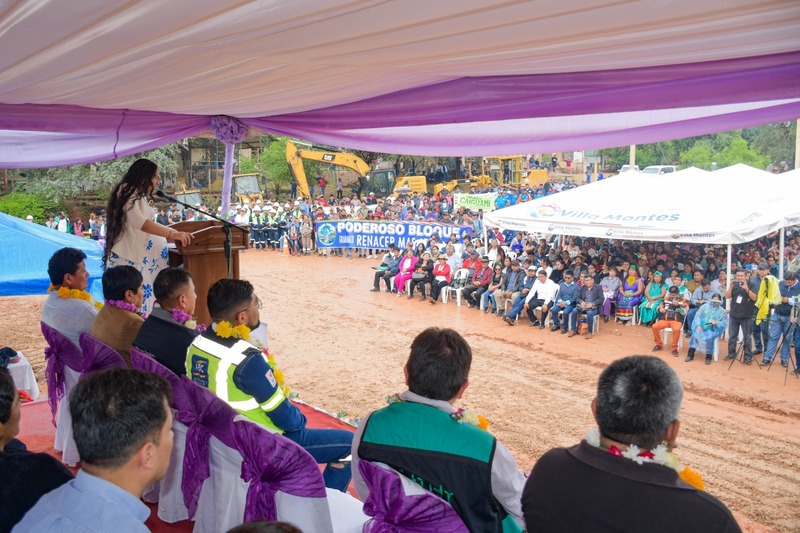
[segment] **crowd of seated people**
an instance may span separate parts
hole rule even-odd
[[[745,347],[744,363],[750,364],[754,356],[764,353],[762,364],[770,363],[778,345],[769,343],[771,328],[775,339],[790,334],[788,327],[774,325],[781,320],[768,320],[766,314],[800,290],[800,284],[793,284],[792,274],[800,270],[797,252],[800,247],[800,231],[790,228],[786,239],[783,275],[779,272],[780,258],[776,238],[763,238],[740,247],[732,257],[731,271],[739,270],[750,291],[739,294],[735,283],[728,283],[727,247],[672,243],[640,242],[573,237],[548,240],[530,235],[487,227],[488,242],[451,235],[440,254],[438,234],[423,243],[409,244],[404,251],[392,246],[377,269],[373,291],[380,292],[379,281],[384,278],[387,291],[410,298],[415,291],[432,304],[437,302],[446,288],[457,289],[468,308],[494,314],[513,327],[523,315],[528,317],[530,326],[593,339],[597,321],[614,321],[627,326],[641,325],[652,329],[656,348],[661,350],[664,329],[672,331],[671,352],[678,356],[680,335],[692,340],[685,361],[693,361],[696,349],[712,353],[714,344],[730,326],[727,359],[733,358],[742,343]],[[719,309],[731,304],[734,321],[720,320]],[[678,314],[666,301],[676,293],[682,300]],[[766,279],[774,280],[773,302],[767,301]],[[788,341],[779,358],[784,366],[788,365]],[[455,220],[468,221],[471,215],[456,211]],[[711,363],[711,353],[706,353],[706,365]],[[779,315],[791,318],[783,307]]]

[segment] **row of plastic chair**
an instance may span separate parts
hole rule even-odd
[[[74,467],[80,459],[72,434],[72,423],[69,408],[69,399],[71,391],[81,378],[92,372],[108,368],[117,367],[125,368],[127,365],[120,355],[111,347],[85,332],[79,336],[80,348],[59,332],[41,321],[41,329],[48,346],[45,350],[46,366],[46,377],[48,388],[48,402],[51,409],[52,421],[56,429],[54,448],[62,453],[62,462]]]

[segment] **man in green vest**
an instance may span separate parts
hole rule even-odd
[[[361,499],[365,501],[371,490],[360,475],[356,463],[361,460],[383,463],[450,503],[471,532],[522,532],[522,512],[520,500],[526,478],[516,465],[511,453],[486,430],[487,421],[472,412],[454,408],[455,401],[461,398],[467,386],[472,357],[470,347],[461,335],[450,329],[429,328],[418,335],[412,344],[409,358],[404,368],[408,390],[391,398],[388,406],[372,413],[361,422],[353,440],[353,468],[355,485]]]
[[[243,415],[277,433],[282,434],[303,447],[321,464],[326,464],[323,476],[327,487],[345,492],[351,477],[350,464],[340,462],[350,454],[353,433],[343,430],[306,428],[306,417],[286,396],[282,373],[274,368],[275,363],[250,332],[260,326],[261,300],[255,295],[253,285],[246,280],[224,279],[218,281],[208,290],[207,303],[212,325],[194,340],[188,351],[186,362],[187,376],[196,383],[207,388]]]

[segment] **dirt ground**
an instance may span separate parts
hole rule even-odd
[[[451,302],[435,305],[389,294],[371,292],[374,260],[327,257],[294,257],[250,250],[242,255],[241,275],[253,282],[264,304],[261,318],[269,324],[270,348],[286,372],[287,381],[303,400],[354,420],[385,404],[386,396],[404,389],[402,368],[414,336],[427,326],[452,327],[470,342],[474,356],[469,385],[461,404],[489,417],[491,430],[514,454],[521,469],[528,472],[541,454],[553,447],[578,443],[592,423],[590,407],[598,374],[608,362],[628,354],[651,354],[652,336],[648,328],[603,324],[592,341],[529,328],[525,319],[512,328],[497,318]],[[662,357],[680,374],[686,388],[677,453],[684,463],[703,475],[707,489],[734,511],[745,532],[800,531],[800,511],[796,503],[800,477],[800,381],[790,376],[784,385],[785,370],[776,364],[769,370],[737,363],[730,369],[721,361],[705,367],[701,355],[692,363],[684,363],[685,345],[678,359],[662,351]],[[43,340],[38,325],[43,297],[0,297],[0,346],[8,345],[24,352],[34,366],[38,380],[44,384]]]

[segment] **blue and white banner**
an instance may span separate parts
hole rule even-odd
[[[317,246],[321,248],[346,248],[387,249],[390,243],[403,248],[410,242],[416,244],[420,242],[426,243],[432,235],[437,234],[441,241],[447,241],[451,234],[457,234],[459,243],[465,238],[471,239],[473,232],[472,227],[427,222],[383,221],[345,220],[316,222],[316,234]]]

